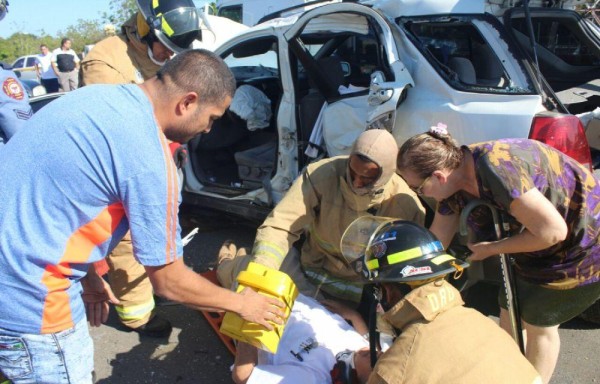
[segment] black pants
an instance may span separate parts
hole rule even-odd
[[[41,83],[45,88],[47,92],[47,93],[51,93],[58,92],[59,88],[58,78],[53,78],[55,79],[41,79]]]

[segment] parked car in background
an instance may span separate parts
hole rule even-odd
[[[37,80],[36,64],[37,60],[36,55],[26,55],[18,58],[13,62],[11,66],[13,71],[23,80],[31,79],[32,80]]]
[[[41,85],[39,81],[30,79],[24,79],[20,78],[19,80],[20,80],[26,90],[27,93],[30,98],[43,95],[47,94],[46,89],[43,85]]]

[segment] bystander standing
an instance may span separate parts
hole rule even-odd
[[[37,55],[36,71],[41,83],[45,88],[48,93],[58,92],[59,87],[58,80],[57,76],[52,66],[52,54],[49,50],[47,44],[40,44],[40,51],[41,53]]]
[[[53,51],[51,60],[53,69],[58,79],[60,91],[67,92],[77,89],[79,81],[78,78],[79,65],[80,59],[71,47],[72,41],[68,38],[63,38],[61,41],[61,46]]]

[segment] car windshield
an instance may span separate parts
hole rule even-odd
[[[504,94],[508,93],[531,94],[534,90],[531,79],[508,46],[505,35],[501,33],[492,20],[474,15],[466,15],[456,16],[451,17],[421,18],[399,18],[398,23],[407,33],[427,59],[449,85],[457,89],[473,92],[492,93]]]

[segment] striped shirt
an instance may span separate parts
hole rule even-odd
[[[79,280],[85,275],[90,264],[104,258],[130,228],[132,236],[134,255],[145,266],[159,266],[173,262],[183,254],[177,217],[179,194],[176,169],[169,151],[167,140],[155,120],[151,103],[138,85],[92,85],[66,95],[44,107],[16,134],[0,153],[0,202],[0,291],[0,328],[26,333],[53,333],[70,328],[85,316]]]

